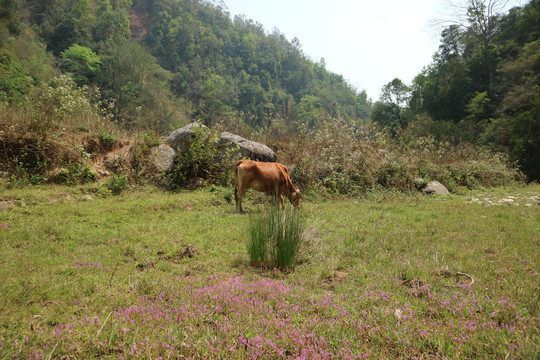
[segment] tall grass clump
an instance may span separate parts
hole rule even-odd
[[[268,268],[291,269],[295,267],[300,247],[306,227],[306,217],[299,211],[291,207],[287,207],[283,209],[277,206],[274,206],[269,209],[258,212],[251,216],[249,228],[249,240],[247,245],[247,249],[251,260],[254,265],[263,266]]]

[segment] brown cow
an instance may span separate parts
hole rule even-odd
[[[236,163],[235,170],[235,190],[236,210],[243,213],[242,204],[242,199],[247,189],[251,188],[256,191],[274,194],[280,202],[282,207],[284,207],[284,198],[286,195],[295,208],[299,206],[299,200],[303,197],[299,189],[295,188],[291,180],[289,171],[286,165],[278,163],[263,162],[248,160],[241,160]]]

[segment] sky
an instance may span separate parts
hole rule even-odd
[[[267,32],[271,32],[276,27],[290,41],[296,37],[300,42],[304,54],[314,61],[324,58],[327,70],[340,74],[359,91],[366,90],[368,97],[375,101],[379,99],[381,88],[397,77],[410,86],[414,77],[430,64],[439,44],[439,33],[428,26],[441,12],[443,0],[294,0],[222,0],[233,19],[237,15],[244,15],[249,19],[261,23]]]

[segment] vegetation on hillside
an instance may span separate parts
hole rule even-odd
[[[324,60],[314,63],[304,55],[297,39],[290,42],[278,30],[268,35],[261,25],[240,17],[231,20],[229,14],[220,6],[208,1],[196,0],[184,1],[172,0],[154,1],[64,0],[53,3],[14,0],[3,3],[5,43],[11,35],[17,37],[26,31],[35,33],[34,41],[44,43],[48,52],[52,53],[54,65],[62,71],[70,73],[79,85],[99,86],[104,99],[114,102],[114,115],[116,120],[127,126],[141,123],[155,130],[166,131],[176,126],[188,115],[202,120],[208,125],[233,116],[240,116],[253,128],[262,128],[276,117],[315,125],[321,115],[335,116],[340,114],[351,121],[368,120],[369,108],[366,92],[357,92],[339,75],[331,73],[325,69]],[[18,90],[25,92],[22,83],[18,89],[5,88],[12,92]],[[13,71],[13,78],[20,73]]]
[[[110,139],[134,139],[156,139],[173,129],[194,120],[264,142],[276,150],[281,161],[297,167],[296,177],[305,186],[349,194],[379,186],[410,189],[415,175],[442,181],[449,187],[503,184],[519,177],[516,165],[532,180],[539,178],[538,35],[539,0],[535,0],[504,15],[484,13],[481,0],[468,0],[469,8],[480,7],[462,26],[450,26],[442,31],[441,46],[433,61],[409,86],[396,78],[385,86],[380,100],[372,105],[365,92],[353,88],[339,75],[327,71],[323,59],[315,63],[303,53],[298,39],[289,41],[277,29],[268,34],[260,24],[242,17],[231,18],[221,4],[203,0],[62,0],[56,1],[2,0],[0,10],[0,139],[4,150],[0,152],[0,170],[35,183],[56,178],[56,173],[73,168],[85,168],[103,152],[115,148]],[[490,23],[488,43],[477,27],[486,19]],[[140,169],[126,169],[125,163],[114,170],[140,175]],[[187,183],[181,174],[172,174],[179,184]],[[148,143],[142,143],[141,155],[148,154]],[[452,157],[453,152],[467,155]]]
[[[493,7],[499,5],[502,1],[467,0],[467,17],[465,21],[450,25],[442,31],[439,51],[434,55],[434,59],[414,80],[410,87],[396,78],[385,86],[380,101],[374,104],[372,119],[390,128],[395,134],[404,128],[418,136],[433,135],[437,139],[448,139],[455,143],[466,142],[484,146],[492,151],[505,152],[532,179],[540,180],[540,1],[533,0],[521,7],[515,7],[506,14],[493,13]]]

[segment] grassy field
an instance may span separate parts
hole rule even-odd
[[[361,198],[310,198],[301,206],[309,221],[299,265],[289,273],[251,267],[246,249],[250,214],[266,208],[266,198],[250,194],[245,203],[248,214],[235,214],[230,189],[216,188],[173,194],[150,189],[136,190],[115,196],[83,198],[90,188],[38,187],[0,191],[0,359],[105,358],[344,359],[538,359],[540,352],[540,314],[539,310],[540,262],[540,185],[477,191],[442,198],[381,192]]]

